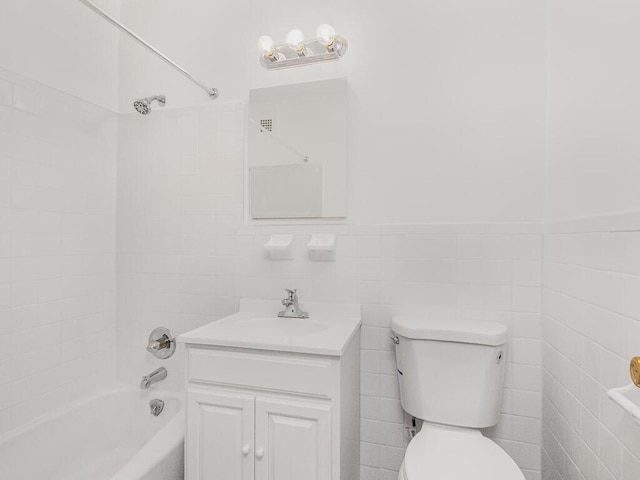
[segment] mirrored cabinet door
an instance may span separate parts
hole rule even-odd
[[[347,81],[345,78],[251,90],[248,125],[248,187],[249,214],[252,219],[335,218],[346,217],[347,193]]]

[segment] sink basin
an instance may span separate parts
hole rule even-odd
[[[177,340],[190,348],[207,347],[226,347],[259,350],[283,351],[296,353],[341,356],[349,343],[358,333],[360,326],[361,305],[353,304],[335,304],[310,302],[303,305],[304,309],[310,313],[311,318],[303,319],[277,317],[277,312],[282,309],[281,301],[267,300],[241,299],[238,312],[181,335]]]
[[[252,336],[278,336],[289,337],[314,334],[328,329],[328,325],[307,319],[271,317],[259,317],[255,318],[236,320],[235,325],[241,328],[247,328]]]

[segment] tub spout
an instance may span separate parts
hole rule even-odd
[[[161,367],[147,375],[142,377],[140,385],[140,389],[148,389],[152,385],[159,382],[167,377],[167,371],[165,367]]]

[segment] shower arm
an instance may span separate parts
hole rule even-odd
[[[192,75],[174,62],[161,52],[147,42],[127,27],[89,0],[79,0],[79,1],[120,30],[128,35],[144,47],[166,63],[202,89],[213,99],[217,98],[219,93],[217,89],[210,87],[197,79]]]

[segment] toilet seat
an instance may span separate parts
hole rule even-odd
[[[402,469],[399,478],[405,480],[524,480],[524,476],[512,458],[494,442],[483,436],[478,430],[464,429],[453,429],[425,424],[420,432],[412,439],[407,448]]]

